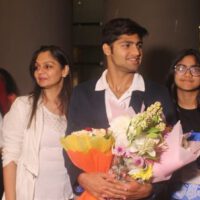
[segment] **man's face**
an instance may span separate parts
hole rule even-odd
[[[135,72],[137,71],[141,63],[143,53],[142,52],[142,41],[140,37],[136,34],[132,34],[134,35],[122,35],[114,42],[113,42],[111,46],[107,45],[108,51],[106,52],[104,51],[107,57],[108,64],[108,68],[112,68],[116,70],[119,70],[126,73]]]

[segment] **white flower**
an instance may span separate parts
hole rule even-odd
[[[115,137],[115,144],[116,146],[120,146],[127,147],[129,145],[129,141],[127,139],[126,131],[127,131],[130,121],[130,117],[126,116],[122,116],[115,118],[110,124],[110,128],[108,128],[112,131],[113,135],[114,139]]]
[[[141,173],[142,172],[142,168],[140,167],[134,166],[128,173],[130,176],[134,174]]]
[[[138,153],[137,154],[142,156],[143,155],[148,155],[152,157],[156,157],[156,152],[155,148],[160,141],[159,139],[154,139],[145,137],[145,135],[142,135],[138,137],[133,141],[135,142],[131,144],[130,149],[129,147],[130,152],[134,153]]]

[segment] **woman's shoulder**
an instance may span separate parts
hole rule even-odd
[[[18,106],[22,106],[27,107],[31,106],[33,101],[31,96],[29,95],[23,95],[25,96],[20,96],[15,99],[13,103],[13,105]]]
[[[20,123],[23,121],[24,122],[26,122],[31,111],[31,97],[30,99],[28,94],[27,96],[20,96],[16,98],[11,106],[10,110],[8,111],[4,117],[4,123],[12,121],[16,121],[21,120]]]

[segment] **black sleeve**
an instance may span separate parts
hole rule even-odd
[[[169,181],[164,181],[160,182],[151,184],[153,185],[153,194],[148,198],[145,200],[168,200],[168,185]]]
[[[79,100],[80,100],[78,96],[79,93],[75,90],[74,90],[72,95],[71,97],[69,109],[68,118],[67,128],[66,135],[70,134],[74,131],[76,131],[80,129],[80,120],[79,113],[81,109],[79,107]],[[64,149],[64,154],[65,164],[66,168],[67,168],[71,183],[73,189],[78,184],[77,181],[78,176],[83,172],[82,170],[74,165],[65,151]]]

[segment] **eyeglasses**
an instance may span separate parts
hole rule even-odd
[[[188,67],[182,64],[179,64],[174,67],[176,73],[177,72],[179,74],[183,75],[188,71],[190,71],[191,75],[194,76],[200,76],[200,66],[198,65],[194,65],[190,67]]]

